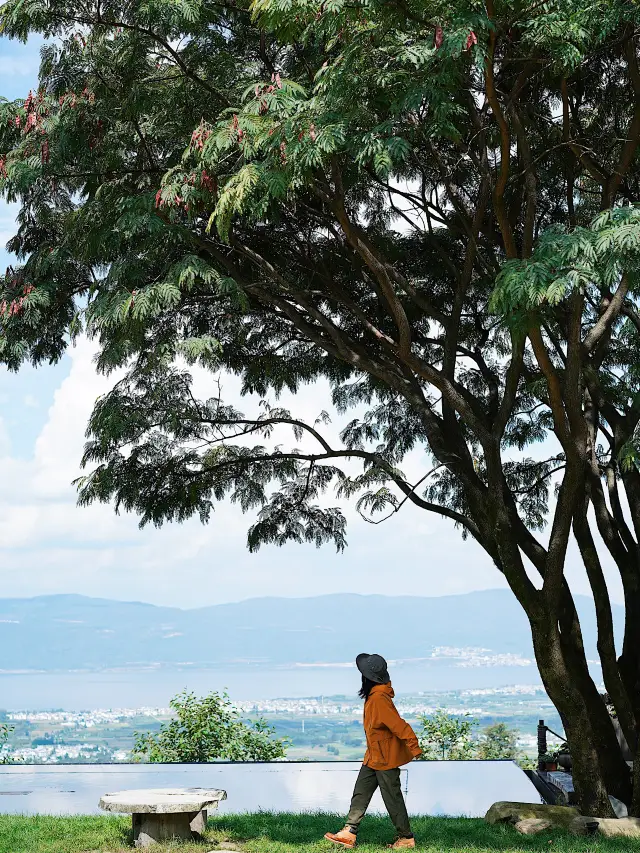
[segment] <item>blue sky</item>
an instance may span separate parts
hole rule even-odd
[[[264,549],[257,555],[249,555],[245,546],[246,530],[251,521],[236,506],[221,504],[207,528],[196,521],[139,532],[136,517],[116,517],[110,506],[77,507],[71,481],[79,475],[85,426],[94,402],[114,382],[97,376],[92,365],[94,346],[84,339],[55,366],[23,369],[15,375],[0,367],[0,598],[56,593],[73,593],[191,607],[264,595],[304,596],[334,592],[439,595],[503,586],[504,582],[482,550],[472,542],[465,543],[448,522],[410,507],[384,525],[366,525],[349,506],[345,510],[350,521],[349,546],[342,556],[327,547],[319,551],[309,546]],[[0,38],[0,94],[10,99],[24,96],[37,85],[40,41],[30,40],[26,46]],[[328,400],[325,389],[314,386],[283,402],[299,416],[314,419]],[[0,201],[0,270],[10,261],[4,247],[14,227],[15,209]],[[576,592],[588,592],[586,580],[574,555],[570,562],[569,577]],[[240,401],[236,382],[225,380],[230,400],[246,411],[249,403]],[[196,380],[205,395],[213,378],[202,373]],[[419,471],[425,461],[417,454],[413,459]],[[614,597],[620,599],[619,588],[612,582]]]
[[[65,358],[62,363],[44,371],[36,371],[28,366],[20,372],[19,380],[2,369],[0,373],[0,411],[3,423],[4,441],[8,435],[13,454],[26,459],[30,457],[55,391],[69,371],[70,362]],[[30,88],[37,86],[40,47],[43,40],[34,38],[25,44],[2,38],[0,42],[0,95],[8,99],[25,97]],[[15,206],[0,201],[0,269],[4,269],[11,260],[4,246],[12,234],[16,210]]]

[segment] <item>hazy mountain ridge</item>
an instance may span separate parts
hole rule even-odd
[[[173,665],[188,663],[203,667],[247,663],[279,665],[298,663],[340,663],[351,659],[358,651],[383,651],[389,659],[405,660],[430,656],[434,647],[483,648],[495,653],[533,657],[527,621],[513,595],[508,590],[489,590],[461,595],[432,598],[346,595],[340,594],[300,599],[262,598],[189,610],[71,595],[44,596],[26,599],[0,599],[0,670],[23,670],[98,669],[156,664]],[[595,657],[595,616],[590,598],[577,597],[588,655]],[[614,606],[614,619],[620,625],[624,609]]]

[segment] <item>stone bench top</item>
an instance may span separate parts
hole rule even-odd
[[[540,772],[541,777],[566,793],[574,793],[573,778],[571,774],[561,771]]]
[[[227,798],[226,792],[222,790],[198,788],[168,788],[166,789],[139,789],[106,794],[101,798],[99,804],[100,808],[106,811],[118,813],[143,814],[158,814],[189,813],[198,812],[223,800]]]

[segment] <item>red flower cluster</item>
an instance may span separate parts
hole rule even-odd
[[[79,104],[84,103],[95,104],[95,94],[86,86],[79,95],[75,92],[71,91],[65,93],[59,97],[59,104],[61,107],[68,106],[73,109]]]
[[[255,96],[260,99],[259,114],[262,115],[267,112],[268,106],[264,95],[274,93],[278,89],[282,89],[282,81],[279,73],[272,74],[271,81],[271,85],[263,85],[257,84],[255,88]]]
[[[201,186],[211,192],[215,195],[217,195],[217,178],[208,174],[205,169],[201,174]]]
[[[7,159],[3,156],[4,157],[0,157],[0,177],[7,177],[6,160]]]
[[[179,208],[184,205],[185,210],[189,211],[189,205],[185,203],[183,199],[180,195],[176,195],[173,199],[166,200],[162,199],[162,189],[159,189],[156,194],[155,203],[155,208],[172,207],[177,207]]]
[[[203,150],[205,142],[211,134],[211,131],[204,127],[202,122],[198,129],[193,131],[190,144],[192,148],[194,147],[201,151]]]
[[[8,304],[6,300],[0,301],[0,312],[3,316],[8,313],[11,316],[18,314],[22,309],[25,298],[32,292],[34,288],[32,284],[28,284],[23,287],[23,295],[16,299],[11,300]]]
[[[44,95],[41,89],[36,97],[30,90],[24,104],[24,108],[27,114],[22,131],[25,135],[38,132],[45,137],[40,149],[41,159],[43,164],[49,162],[49,145],[44,127],[42,126],[43,118],[47,116],[49,112],[48,108],[42,106],[44,99]],[[22,123],[20,115],[16,115],[14,122],[16,127],[21,127]]]
[[[242,140],[244,136],[244,131],[239,126],[239,122],[238,115],[234,114],[230,127],[237,135],[239,141],[243,141]]]

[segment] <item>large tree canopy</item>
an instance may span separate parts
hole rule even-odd
[[[635,753],[640,722],[640,596],[639,349],[640,174],[636,157],[640,131],[639,5],[631,0],[366,0],[133,0],[125,5],[103,0],[10,0],[0,11],[2,31],[12,37],[45,34],[39,89],[21,102],[0,104],[0,181],[5,198],[20,201],[19,227],[10,247],[21,261],[2,281],[0,357],[11,366],[55,360],[82,329],[100,341],[99,369],[125,368],[128,376],[95,405],[84,461],[91,470],[80,485],[82,502],[111,501],[156,524],[197,514],[206,522],[216,501],[227,495],[258,516],[249,533],[250,548],[293,540],[345,544],[344,517],[325,495],[332,489],[358,501],[362,512],[391,513],[405,501],[448,518],[487,551],[529,616],[540,675],[566,726],[582,808],[597,814],[610,814],[609,793],[640,811],[640,760],[634,784],[588,666],[575,607],[565,576],[566,549],[574,539],[594,592],[603,677],[626,739]],[[197,400],[185,362],[241,375],[244,390],[265,396],[325,377],[338,410],[356,409],[337,446],[326,439],[322,418],[311,424],[274,405],[242,414],[217,395]],[[618,650],[600,553],[605,549],[620,574],[628,614]],[[274,451],[266,439],[283,424],[293,428],[291,443]],[[424,448],[425,468],[404,471],[402,462],[413,448]]]

